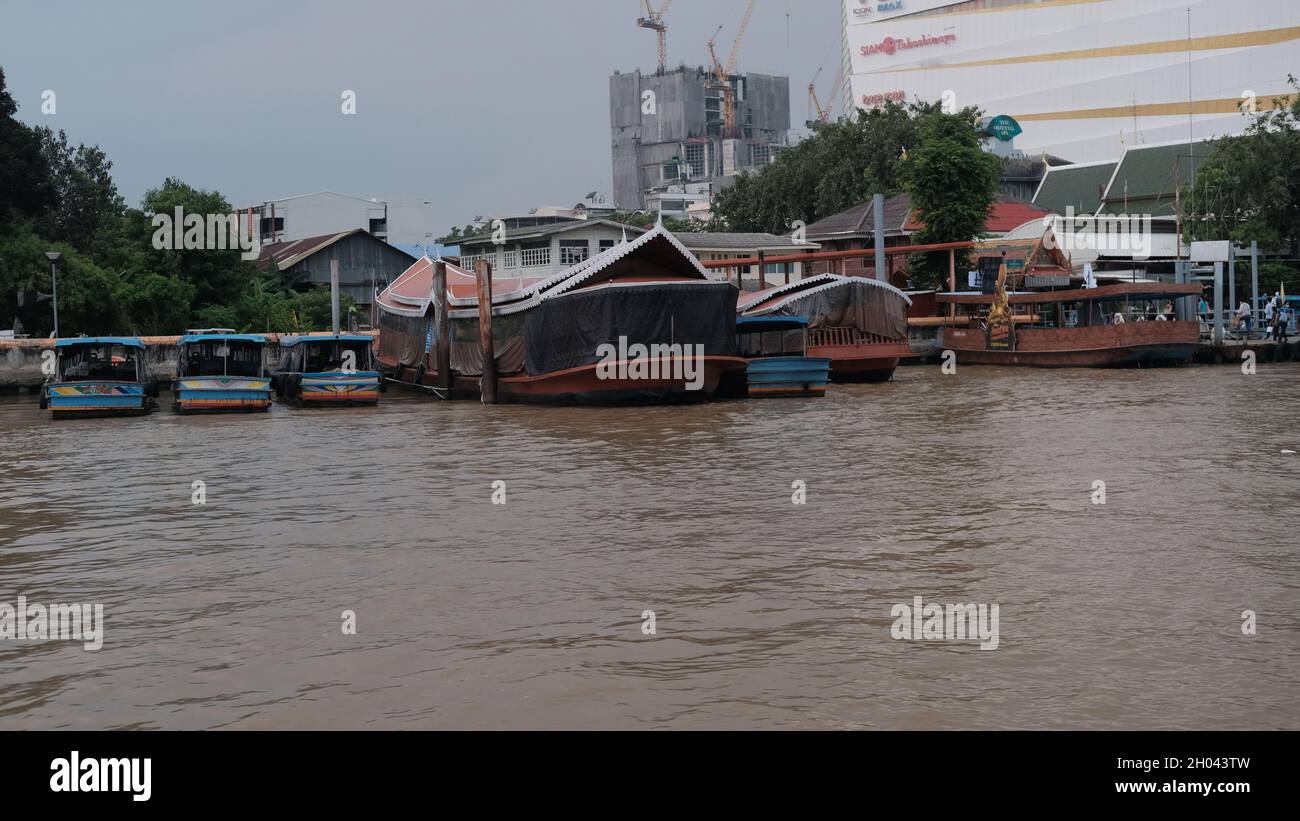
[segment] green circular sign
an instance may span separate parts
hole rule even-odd
[[[986,128],[987,132],[1000,141],[1009,141],[1022,132],[1022,128],[1015,119],[1007,115],[999,115],[991,119]]]

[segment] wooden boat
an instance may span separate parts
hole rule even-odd
[[[806,356],[808,319],[804,317],[780,316],[742,317],[737,318],[738,349],[748,361],[745,383],[745,395],[752,398],[806,396],[824,396],[830,378],[831,358]]]
[[[130,337],[77,337],[55,341],[56,371],[53,379],[41,387],[40,408],[52,410],[53,418],[147,414],[156,408],[157,386],[152,380],[147,363],[146,348],[141,339]]]
[[[376,405],[381,389],[381,375],[374,367],[372,352],[373,338],[368,335],[287,336],[280,339],[280,362],[271,379],[277,396],[290,403],[301,406]]]
[[[264,411],[271,405],[271,379],[266,370],[264,359],[266,340],[262,335],[237,334],[223,329],[190,331],[178,341],[178,361],[175,379],[173,383],[174,407],[179,413],[204,412]]]
[[[911,354],[907,333],[907,310],[910,300],[903,291],[881,280],[822,273],[797,282],[745,294],[736,307],[742,317],[784,316],[804,316],[808,318],[807,356],[831,359],[831,378],[836,381],[881,382],[891,378],[901,359]]]
[[[957,363],[1049,367],[1092,367],[1147,366],[1188,363],[1199,347],[1200,330],[1198,321],[1128,319],[1121,309],[1127,304],[1153,302],[1161,305],[1201,294],[1201,285],[1149,282],[1113,284],[1098,287],[1016,292],[974,293],[938,293],[939,306],[952,305],[971,319],[967,327],[943,327],[939,342],[941,349],[954,351]],[[1125,320],[1117,324],[1114,318],[1117,312]]]
[[[711,280],[695,257],[662,224],[630,241],[623,242],[548,278],[492,279],[492,330],[500,402],[629,404],[701,401],[713,396],[726,372],[743,372],[748,363],[737,354],[734,321],[737,289],[729,283]],[[448,329],[435,328],[432,291],[434,261],[426,258],[407,271],[380,295],[380,367],[396,381],[428,388],[444,384],[437,371],[436,347],[440,339],[450,347],[453,396],[478,396],[483,364],[478,325],[479,307],[475,275],[447,262]]]

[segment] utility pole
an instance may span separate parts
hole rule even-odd
[[[46,251],[46,256],[51,262],[51,271],[53,291],[52,295],[53,303],[53,330],[54,338],[58,338],[59,334],[58,315],[57,272],[56,264],[61,256],[61,252],[55,251]]]
[[[339,267],[337,258],[331,258],[330,265],[331,303],[332,327],[332,333],[337,336],[340,332],[339,297]]]

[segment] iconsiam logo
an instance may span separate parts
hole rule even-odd
[[[886,37],[879,43],[865,45],[860,48],[861,56],[867,56],[882,54],[892,56],[899,50],[904,50],[929,46],[946,44],[955,41],[956,34],[944,34],[936,36],[924,35],[917,38],[904,37],[900,38]]]
[[[1073,206],[1067,206],[1065,216],[1044,217],[1044,247],[1050,249],[1057,248],[1067,251],[1088,251],[1118,253],[1137,259],[1146,259],[1151,256],[1153,245],[1152,214],[1113,214],[1076,216]]]

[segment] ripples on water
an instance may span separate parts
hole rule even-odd
[[[78,643],[0,642],[0,728],[749,728],[1300,728],[1300,563],[1297,542],[1300,454],[1296,416],[1298,366],[1264,366],[1251,378],[1228,366],[1142,371],[1041,371],[963,367],[957,376],[906,367],[890,385],[835,386],[825,399],[752,401],[669,408],[577,409],[439,403],[392,391],[378,410],[300,411],[277,406],[270,414],[51,422],[30,397],[0,399],[0,602],[103,602],[105,647],[89,653]],[[968,643],[892,641],[890,608],[917,595],[936,603],[999,603],[1001,647],[988,652]],[[1258,636],[1241,635],[1241,610],[1258,611]],[[358,635],[342,635],[340,611],[356,611]],[[791,505],[792,481],[807,481],[807,505]],[[655,610],[658,635],[641,634],[641,612]],[[206,482],[207,505],[191,505],[191,482]],[[507,505],[490,504],[493,481],[506,481]],[[1107,505],[1089,503],[1096,479],[1107,482]]]

